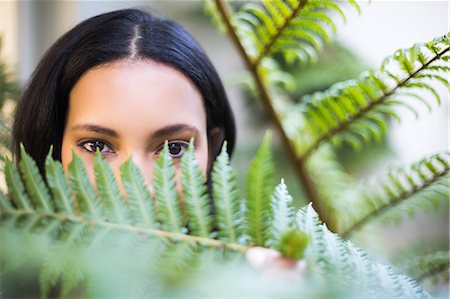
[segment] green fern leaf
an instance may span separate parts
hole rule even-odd
[[[76,212],[75,212],[73,199],[70,193],[70,189],[61,162],[52,160],[52,151],[51,149],[45,161],[46,179],[48,184],[54,198],[53,202],[55,205],[56,211],[65,213],[71,216],[75,216]]]
[[[292,197],[290,196],[286,186],[283,179],[282,179],[280,183],[276,188],[272,196],[272,212],[273,216],[272,225],[271,244],[277,244],[280,238],[284,232],[292,230],[294,226],[295,220],[295,213],[292,201]]]
[[[360,197],[364,199],[363,205],[356,210],[351,211],[352,215],[348,214],[341,219],[352,220],[351,224],[347,224],[347,228],[343,234],[345,236],[360,228],[370,220],[379,216],[387,211],[389,212],[385,217],[390,215],[391,219],[399,220],[398,212],[402,210],[407,211],[410,215],[414,215],[414,211],[420,208],[425,211],[429,206],[436,208],[449,201],[448,193],[444,191],[448,188],[448,177],[450,169],[450,153],[443,153],[434,155],[424,159],[408,167],[392,169],[386,176],[373,180],[368,183],[362,184],[357,188],[352,188],[352,192],[358,190],[355,195],[346,194],[350,198],[356,198]],[[441,196],[437,196],[436,191],[442,190]],[[347,206],[359,207],[354,203],[352,204],[348,203]],[[397,209],[388,209],[398,205],[402,206]],[[426,195],[430,192],[434,193],[431,197]],[[350,212],[348,208],[344,212]]]
[[[206,272],[209,276],[200,276],[203,282],[213,273],[219,275],[217,266],[211,262],[217,257],[222,263],[229,255],[225,249],[242,253],[247,247],[233,243],[171,231],[133,225],[129,220],[118,224],[117,219],[97,218],[69,215],[68,211],[52,211],[44,216],[38,211],[23,212],[20,208],[0,210],[0,240],[7,250],[7,255],[0,256],[3,274],[3,261],[11,259],[24,262],[27,267],[37,266],[41,271],[39,281],[45,294],[55,290],[58,285],[62,295],[72,296],[71,290],[83,280],[86,291],[80,288],[80,293],[98,297],[121,295],[134,295],[133,287],[139,288],[138,297],[147,294],[145,286],[152,290],[162,288],[165,294],[173,295],[172,287],[183,286],[191,280],[182,280],[187,268],[190,274],[197,275],[197,269],[204,263],[214,272]],[[379,298],[381,294],[395,297],[428,298],[427,293],[411,279],[397,274],[389,267],[377,263],[369,258],[363,251],[344,241],[320,223],[318,216],[310,205],[298,213],[292,229],[284,232],[280,238],[279,248],[286,256],[301,257],[303,253],[310,268],[308,279],[313,292],[318,288],[338,282],[349,289],[352,295],[356,294],[365,298]],[[256,186],[266,187],[270,205],[270,182],[264,185],[270,166],[269,140],[267,136],[250,169],[259,182]],[[283,198],[277,202],[286,205],[270,208],[270,218],[261,212],[261,218],[271,225],[264,233],[270,238],[271,227],[282,224],[270,223],[281,219],[288,224],[292,211],[289,207],[290,198],[281,185],[274,197]],[[155,189],[175,190],[175,169],[166,147],[158,160],[155,177],[158,171],[166,172],[155,181]],[[421,165],[416,178],[429,178],[431,173],[440,171],[449,164],[447,158],[440,156]],[[240,275],[236,277],[237,272],[229,272],[227,277],[233,276],[237,286],[248,288],[247,280],[242,280]],[[87,176],[77,177],[73,172],[84,173],[77,166],[69,166],[73,179],[87,181]],[[218,178],[226,178],[227,183],[231,176],[218,168]],[[298,292],[290,293],[291,287],[282,292],[297,298]],[[395,177],[394,185],[404,186],[405,182]],[[105,214],[106,206],[99,205],[99,213]],[[23,271],[15,278],[22,283]],[[169,220],[160,218],[164,227]],[[220,155],[227,158],[225,147]],[[279,288],[275,294],[275,298],[280,297]],[[228,159],[224,160],[223,165],[229,166]],[[179,202],[174,200],[168,205],[175,205]],[[156,202],[160,210],[162,200]],[[110,175],[106,175],[105,180],[112,180]],[[155,242],[149,237],[160,237]],[[215,251],[203,250],[209,246]],[[193,157],[188,157],[186,161],[193,161]],[[230,286],[227,278],[226,288]],[[175,216],[179,221],[183,217]],[[307,241],[307,248],[302,250]],[[16,221],[11,218],[21,219]]]
[[[450,266],[450,253],[447,251],[439,251],[427,254],[415,258],[410,261],[407,267],[407,272],[419,282],[423,281],[427,279],[435,279],[439,277],[443,277],[444,281],[448,281],[448,273]]]
[[[214,5],[214,0],[205,0],[204,3],[204,10],[205,14],[211,16],[212,22],[219,30],[222,34],[226,32],[226,27],[224,23],[223,22],[222,17],[218,11],[215,4]]]
[[[387,104],[388,106],[403,107],[405,108],[412,113],[415,117],[417,120],[419,117],[419,112],[410,104],[404,101],[402,101],[394,99],[390,99],[388,103]]]
[[[268,243],[272,245],[272,247],[279,251],[283,256],[288,258],[299,259],[303,258],[305,249],[308,243],[308,236],[295,228],[295,214],[292,202],[292,198],[289,193],[283,179],[282,179],[280,183],[276,188],[272,196],[272,215],[273,213],[272,221],[271,234]]]
[[[154,213],[153,203],[147,188],[145,186],[143,177],[138,167],[135,165],[130,157],[120,168],[122,183],[127,193],[127,201],[130,211],[130,216],[134,223],[143,225],[149,227],[154,227],[155,218]]]
[[[366,254],[349,242],[346,242],[336,235],[330,232],[325,226],[321,225],[317,214],[310,204],[306,207],[301,209],[297,215],[296,221],[298,228],[310,236],[311,242],[306,251],[305,259],[319,272],[321,276],[329,276],[334,280],[340,281],[349,288],[351,287],[358,297],[371,298],[379,298],[380,294],[395,298],[399,298],[405,296],[408,298],[430,298],[429,294],[415,282],[406,276],[397,274],[388,266],[383,265],[369,259]]]
[[[157,257],[156,262],[159,266],[158,276],[162,276],[166,280],[175,282],[180,279],[180,276],[184,276],[186,275],[192,277],[193,272],[187,271],[182,271],[185,269],[195,269],[199,259],[199,256],[196,254],[198,249],[194,244],[185,243],[181,244],[175,244],[167,244]]]
[[[84,272],[81,265],[75,260],[64,268],[69,270],[67,270],[62,272],[61,275],[61,279],[60,277],[61,284],[60,297],[63,298],[67,297],[71,291],[75,289],[85,278],[84,276]]]
[[[211,177],[213,184],[212,188],[216,217],[216,221],[219,231],[219,239],[234,243],[241,243],[241,239],[243,236],[243,217],[241,207],[241,201],[238,191],[237,176],[231,167],[228,154],[226,150],[227,144],[225,141],[220,152],[213,166]]]
[[[8,212],[13,210],[13,208],[10,202],[9,198],[6,197],[2,190],[0,190],[0,211],[3,212]]]
[[[18,208],[22,210],[29,211],[34,210],[30,199],[25,190],[25,186],[24,185],[17,169],[16,165],[11,162],[6,156],[5,158],[5,177],[6,181],[12,201]]]
[[[426,43],[417,44],[409,48],[399,50],[384,60],[378,72],[371,71],[363,73],[358,80],[352,80],[334,85],[327,91],[303,98],[300,102],[301,108],[293,109],[291,113],[299,113],[294,111],[303,111],[308,123],[308,130],[300,128],[297,135],[290,138],[303,145],[299,155],[304,158],[308,158],[324,141],[330,141],[337,146],[346,142],[357,148],[362,144],[375,140],[381,140],[385,133],[389,117],[399,118],[394,108],[402,106],[418,115],[416,108],[409,103],[411,99],[425,102],[427,107],[431,107],[430,101],[424,96],[418,94],[422,91],[426,91],[440,104],[440,96],[430,84],[435,81],[443,83],[448,87],[447,82],[440,72],[448,72],[448,68],[440,66],[450,49],[449,39],[445,37]],[[373,115],[377,115],[375,122],[370,121]]]
[[[179,203],[177,189],[176,191],[175,168],[172,159],[169,154],[167,140],[161,153],[155,164],[154,173],[154,185],[155,199],[158,212],[156,216],[158,221],[162,224],[163,229],[173,232],[184,232],[183,223],[184,222]]]
[[[423,73],[421,74],[416,76],[415,78],[418,79],[425,79],[436,80],[440,82],[448,89],[450,89],[450,82],[445,78],[439,75],[431,73]],[[450,69],[446,71],[450,73]]]
[[[414,93],[406,92],[402,92],[398,94],[399,99],[400,98],[407,97],[411,99],[415,99],[426,107],[429,112],[433,111],[432,110],[432,107],[425,98]],[[406,100],[401,100],[404,101]]]
[[[69,175],[71,184],[77,200],[77,204],[80,212],[88,218],[96,219],[100,219],[102,215],[101,212],[102,208],[98,199],[97,194],[90,182],[83,162],[81,158],[72,149],[72,155],[73,159],[68,166]]]
[[[330,32],[335,32],[336,26],[330,16],[337,12],[345,19],[345,15],[342,9],[336,4],[329,0],[311,1],[301,1],[297,0],[287,1],[274,1],[267,0],[258,2],[248,2],[241,6],[240,10],[233,14],[233,18],[231,23],[235,24],[236,30],[238,34],[240,42],[244,47],[247,54],[251,59],[253,65],[259,65],[265,57],[276,53],[280,53],[286,57],[286,61],[290,61],[295,57],[306,60],[314,59],[324,43],[330,41]],[[358,5],[353,1],[353,6],[359,9]]]
[[[413,82],[403,85],[402,87],[406,88],[410,88],[423,89],[428,91],[433,95],[436,100],[436,102],[437,102],[439,106],[441,103],[440,97],[438,93],[436,92],[434,88],[433,89],[430,85],[420,82]]]
[[[189,221],[189,228],[193,235],[208,237],[212,230],[212,220],[210,210],[210,203],[206,187],[204,183],[204,177],[198,163],[195,159],[194,144],[192,139],[187,150],[184,155],[181,162],[183,194],[184,196],[184,201]]]
[[[40,286],[42,298],[48,298],[50,292],[52,288],[56,286],[58,282],[64,266],[61,264],[63,263],[60,259],[56,258],[48,258],[43,265],[42,270],[41,268],[39,279],[40,277]]]
[[[312,1],[309,3],[311,6],[311,8],[308,7],[308,9],[320,9],[318,10],[328,9],[337,13],[342,17],[343,21],[346,21],[346,17],[344,11],[340,8],[338,4],[337,4],[332,1],[322,1],[318,0],[320,1]]]
[[[247,183],[247,197],[246,216],[249,238],[256,245],[263,246],[267,244],[270,236],[270,220],[272,216],[271,205],[271,187],[273,172],[273,167],[270,149],[270,142],[271,134],[266,134],[265,138],[256,155],[250,164],[248,172]]]
[[[23,145],[21,145],[21,159],[19,165],[22,175],[25,186],[28,193],[37,210],[41,210],[45,212],[49,212],[53,211],[53,209],[48,191],[46,186],[40,174],[36,164],[32,158],[25,152]]]
[[[103,205],[108,211],[109,217],[120,223],[124,223],[126,218],[124,211],[124,205],[120,193],[118,185],[116,181],[115,176],[112,170],[98,151],[95,156],[94,165],[94,172],[96,179],[97,191],[98,191],[103,203]]]

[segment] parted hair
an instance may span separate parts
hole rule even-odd
[[[236,130],[233,114],[222,83],[214,67],[205,52],[191,34],[181,25],[164,17],[154,15],[146,11],[135,9],[125,9],[102,14],[83,21],[59,38],[42,58],[24,90],[16,109],[12,135],[13,149],[16,160],[20,155],[20,144],[23,144],[26,150],[37,163],[41,173],[44,173],[45,158],[53,144],[53,159],[61,160],[62,140],[68,111],[69,95],[74,86],[84,73],[97,66],[123,59],[148,59],[171,67],[181,72],[191,81],[201,94],[206,113],[208,138],[213,130],[221,129],[221,136],[212,151],[213,160],[217,155],[223,142],[227,139],[227,149],[230,156],[234,147]]]

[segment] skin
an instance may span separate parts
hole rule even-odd
[[[169,142],[169,151],[177,166],[191,139],[194,138],[196,158],[204,174],[207,173],[209,161],[206,121],[206,115],[201,95],[198,91],[182,73],[170,67],[148,60],[140,60],[136,61],[122,60],[94,68],[85,73],[75,85],[70,94],[68,113],[62,144],[62,163],[66,172],[72,159],[72,148],[84,160],[91,183],[95,181],[93,166],[96,149],[100,152],[112,168],[118,178],[120,173],[119,168],[130,156],[140,169],[150,190],[152,183],[153,166],[166,140]]]

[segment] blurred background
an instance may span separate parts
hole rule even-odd
[[[228,39],[217,31],[203,11],[202,1],[183,0],[139,1],[85,1],[55,0],[51,1],[29,0],[0,0],[0,34],[2,38],[2,46],[0,50],[0,58],[16,76],[21,85],[25,83],[44,52],[59,36],[79,22],[91,16],[112,10],[131,7],[142,7],[163,14],[185,25],[201,43],[215,64],[226,85],[236,113],[239,127],[238,146],[244,148],[249,141],[259,141],[260,137],[249,130],[252,126],[247,112],[247,108],[241,99],[242,94],[235,83],[237,74],[241,74],[243,68],[237,53]],[[319,68],[314,64],[315,71],[300,70],[299,79],[302,83],[298,95],[326,88],[330,83],[355,77],[359,72],[379,65],[383,58],[399,48],[409,46],[418,41],[425,41],[449,31],[449,1],[372,1],[372,3],[361,2],[362,15],[358,15],[354,10],[349,10],[346,23],[340,22],[336,38],[338,44],[324,54]],[[442,107],[431,114],[423,113],[417,122],[412,115],[407,115],[404,122],[391,132],[389,140],[396,152],[402,152],[395,157],[400,162],[411,162],[427,153],[448,148],[448,101],[443,101]],[[441,94],[446,90],[442,86]]]
[[[242,179],[250,159],[261,141],[264,133],[270,126],[259,103],[251,98],[239,83],[245,76],[245,71],[237,52],[228,38],[219,32],[204,13],[202,2],[185,0],[137,1],[28,1],[0,0],[0,35],[1,39],[0,58],[12,78],[16,79],[20,86],[24,85],[46,49],[63,33],[84,19],[111,10],[134,7],[149,9],[169,17],[186,26],[200,42],[216,66],[225,84],[236,115],[238,130],[237,148],[233,163]],[[449,1],[372,1],[371,3],[361,2],[361,16],[354,9],[348,9],[346,22],[336,21],[339,25],[335,42],[325,48],[316,64],[303,66],[291,71],[295,74],[298,83],[292,97],[299,97],[312,92],[326,89],[333,83],[357,77],[360,72],[379,66],[384,58],[399,48],[408,47],[419,41],[426,41],[449,32]],[[364,156],[344,147],[339,152],[339,158],[346,170],[356,177],[365,177],[385,169],[387,165],[400,165],[421,159],[425,155],[449,149],[449,94],[445,87],[437,84],[436,89],[443,99],[440,107],[433,103],[433,112],[422,110],[418,119],[411,113],[403,112],[401,124],[394,122],[387,138],[381,143],[364,149]],[[448,210],[443,210],[430,225],[426,216],[415,218],[416,233],[423,233],[448,243],[449,225]],[[383,233],[390,239],[389,243],[372,244],[373,251],[384,252],[392,248],[399,249],[415,239],[415,234],[410,234],[410,223],[386,229]],[[285,177],[291,192],[303,204],[301,191],[295,183],[295,178],[282,148],[275,143],[274,155],[277,166],[277,178]],[[3,114],[10,114],[14,105],[7,102],[2,107]]]
[[[238,147],[244,150],[251,143],[258,143],[268,124],[255,123],[260,117],[253,117],[255,108],[242,99],[243,95],[236,82],[243,73],[243,68],[237,53],[226,36],[220,34],[203,12],[203,5],[201,1],[184,0],[136,1],[85,1],[55,0],[51,1],[31,0],[0,0],[0,34],[2,41],[0,52],[0,59],[21,85],[25,84],[31,73],[46,50],[59,36],[79,22],[91,16],[115,9],[134,7],[149,9],[172,18],[186,26],[201,43],[215,64],[225,84],[235,112],[238,124]],[[449,31],[449,5],[447,1],[372,1],[371,3],[361,2],[361,16],[349,8],[346,23],[338,21],[338,30],[335,43],[326,49],[319,62],[311,67],[303,67],[297,71],[299,87],[295,93],[299,96],[327,88],[332,83],[356,77],[360,72],[379,65],[384,57],[401,47],[407,47],[418,41],[425,41]],[[401,125],[394,123],[395,129],[391,131],[388,141],[397,161],[401,163],[414,161],[425,154],[449,148],[448,122],[449,118],[448,100],[444,100],[440,109],[433,109],[432,114],[425,111],[417,121],[412,114],[406,114]],[[443,87],[438,85],[438,92],[448,99],[448,95]]]

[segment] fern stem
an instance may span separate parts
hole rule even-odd
[[[386,98],[390,96],[399,88],[404,86],[407,82],[413,78],[419,73],[427,68],[431,64],[435,61],[441,58],[445,53],[449,51],[450,47],[447,47],[431,59],[425,64],[409,75],[408,77],[401,81],[395,86],[389,90],[384,91],[382,95],[373,101],[366,107],[361,109],[353,116],[346,122],[341,123],[341,124],[319,138],[302,154],[302,158],[306,160],[322,143],[330,139],[341,132],[346,130],[348,126],[352,124],[356,121],[363,118],[368,112],[372,111],[375,107],[384,103]]]
[[[140,227],[127,224],[88,219],[82,217],[67,215],[69,214],[52,213],[41,211],[15,210],[9,210],[7,211],[2,211],[1,215],[6,215],[8,214],[15,217],[23,217],[30,216],[40,218],[55,219],[60,222],[67,222],[78,223],[88,227],[96,228],[101,227],[117,232],[138,233],[156,237],[161,237],[176,242],[182,242],[193,243],[202,246],[211,247],[221,249],[229,249],[243,254],[249,247],[234,243],[227,243],[214,239],[190,235],[174,232],[165,231],[151,228]]]
[[[294,145],[288,137],[278,116],[271,102],[271,98],[262,78],[258,72],[258,65],[253,63],[251,58],[246,51],[231,23],[232,16],[224,0],[214,0],[218,11],[221,14],[229,36],[236,47],[246,67],[251,73],[254,79],[259,92],[261,101],[269,117],[272,121],[288,153],[298,177],[302,183],[307,198],[312,202],[316,211],[319,215],[321,220],[326,223],[330,230],[335,230],[335,226],[332,221],[332,217],[326,211],[319,198],[317,189],[310,176],[305,163],[306,160],[297,155]]]
[[[377,209],[376,209],[356,222],[348,228],[342,233],[342,237],[347,238],[355,231],[359,229],[369,221],[373,218],[381,214],[387,210],[391,208],[396,206],[418,192],[425,189],[441,178],[448,174],[449,170],[446,169],[440,173],[432,178],[431,180],[427,182],[423,185],[418,187],[414,187],[412,190],[399,195],[395,200],[389,202]]]
[[[448,271],[450,266],[450,262],[448,259],[446,262],[439,264],[429,269],[416,278],[414,279],[419,283],[426,279],[445,271]]]
[[[264,47],[264,48],[254,60],[253,63],[254,65],[258,65],[271,49],[274,44],[284,31],[290,24],[291,22],[308,2],[308,0],[303,0],[305,1],[301,1],[299,5],[292,10],[290,15],[284,19],[284,21],[282,25],[277,27],[277,31],[274,35],[270,36],[270,40]]]

